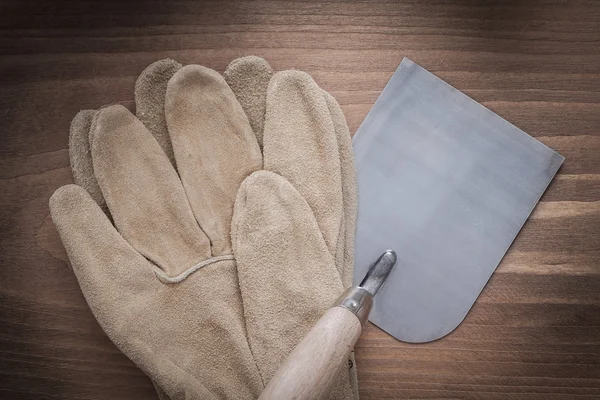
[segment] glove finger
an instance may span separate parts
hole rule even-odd
[[[118,230],[135,249],[171,276],[179,274],[210,257],[208,239],[196,223],[184,190],[176,172],[157,142],[140,121],[122,106],[115,105],[100,110],[92,125],[91,132],[91,148],[94,171],[101,189]]]
[[[82,290],[94,314],[103,326],[111,322],[102,318],[119,316],[121,313],[109,313],[107,307],[122,307],[140,294],[152,288],[154,282],[158,282],[148,262],[121,237],[102,210],[84,189],[76,185],[67,185],[58,189],[50,199],[49,205],[52,219],[58,231]]]
[[[340,106],[333,96],[323,90],[323,93],[335,130],[337,141],[340,164],[343,205],[343,217],[338,238],[338,244],[336,252],[336,265],[341,276],[344,287],[348,287],[352,286],[354,263],[354,245],[356,230],[356,223],[358,208],[357,182],[354,161],[354,156],[350,132],[343,113]]]
[[[175,166],[175,162],[172,147],[168,133],[164,107],[168,81],[182,65],[171,59],[163,59],[150,64],[140,75],[136,81],[135,90],[136,116],[146,127],[154,137],[164,151],[172,165]]]
[[[243,182],[237,196],[232,227],[232,239],[238,265],[238,276],[244,307],[250,345],[265,384],[271,378],[274,372],[322,314],[333,302],[343,289],[340,278],[310,207],[303,197],[287,180],[269,171],[257,171]],[[351,391],[346,375],[346,390]]]
[[[165,107],[167,123],[179,173],[196,219],[210,240],[212,256],[231,254],[230,226],[236,192],[241,182],[254,171],[262,168],[262,154],[246,115],[222,76],[215,71],[198,65],[190,65],[179,69],[168,83]]]
[[[340,160],[335,130],[326,102],[321,90],[308,74],[298,71],[283,71],[274,75],[269,84],[264,134],[264,168],[279,174],[288,180],[306,200],[313,211],[330,253],[335,254],[342,216],[342,193]]]
[[[228,84],[248,117],[250,124],[256,136],[259,145],[262,149],[263,143],[263,130],[265,114],[267,90],[273,71],[267,61],[259,57],[253,56],[247,56],[233,60],[229,65],[223,75],[225,80]]]
[[[90,150],[89,134],[92,121],[98,110],[82,110],[74,117],[70,126],[69,139],[69,151],[70,163],[75,184],[84,188],[90,195],[101,207],[105,207],[106,205],[96,178],[94,174]]]
[[[70,126],[69,147],[70,162],[75,184],[85,189],[92,198],[102,208],[105,213],[108,211],[98,183],[94,174],[89,142],[89,134],[92,121],[98,110],[81,110],[74,118]],[[152,381],[160,400],[168,400],[168,398],[164,393],[157,385],[155,381]]]

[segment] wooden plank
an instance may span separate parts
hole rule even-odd
[[[117,3],[94,1],[3,1],[0,7],[0,123],[2,143],[0,157],[0,398],[39,399],[156,399],[148,378],[114,347],[94,319],[65,260],[65,254],[49,216],[47,201],[57,187],[72,182],[67,149],[69,122],[78,110],[118,102],[132,109],[135,78],[150,62],[169,56],[185,63],[201,63],[222,72],[233,58],[249,54],[265,57],[276,70],[295,68],[307,71],[339,100],[354,133],[402,58],[407,56],[567,157],[563,167],[461,326],[443,340],[417,346],[396,341],[370,325],[355,348],[362,399],[438,398],[473,399],[600,399],[600,67],[600,3],[592,1],[416,1],[205,1],[127,1]]]

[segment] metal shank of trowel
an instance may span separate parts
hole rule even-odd
[[[392,250],[387,250],[373,264],[369,269],[366,275],[359,286],[349,288],[344,291],[334,304],[334,306],[346,308],[354,314],[359,320],[362,326],[366,323],[373,304],[373,298],[381,288],[392,269],[397,259],[396,253]]]

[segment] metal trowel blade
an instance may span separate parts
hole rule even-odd
[[[563,161],[562,156],[411,61],[405,57],[354,137],[354,146],[359,187],[359,212],[357,229],[355,281],[362,278],[371,262],[389,247],[397,251],[399,266],[378,295],[369,320],[399,340],[410,342],[428,342],[444,336],[456,328],[465,317]]]

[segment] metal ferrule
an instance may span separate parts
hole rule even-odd
[[[339,298],[335,301],[334,306],[345,308],[355,314],[363,327],[367,320],[372,307],[373,297],[367,290],[361,287],[352,287],[345,290]]]

